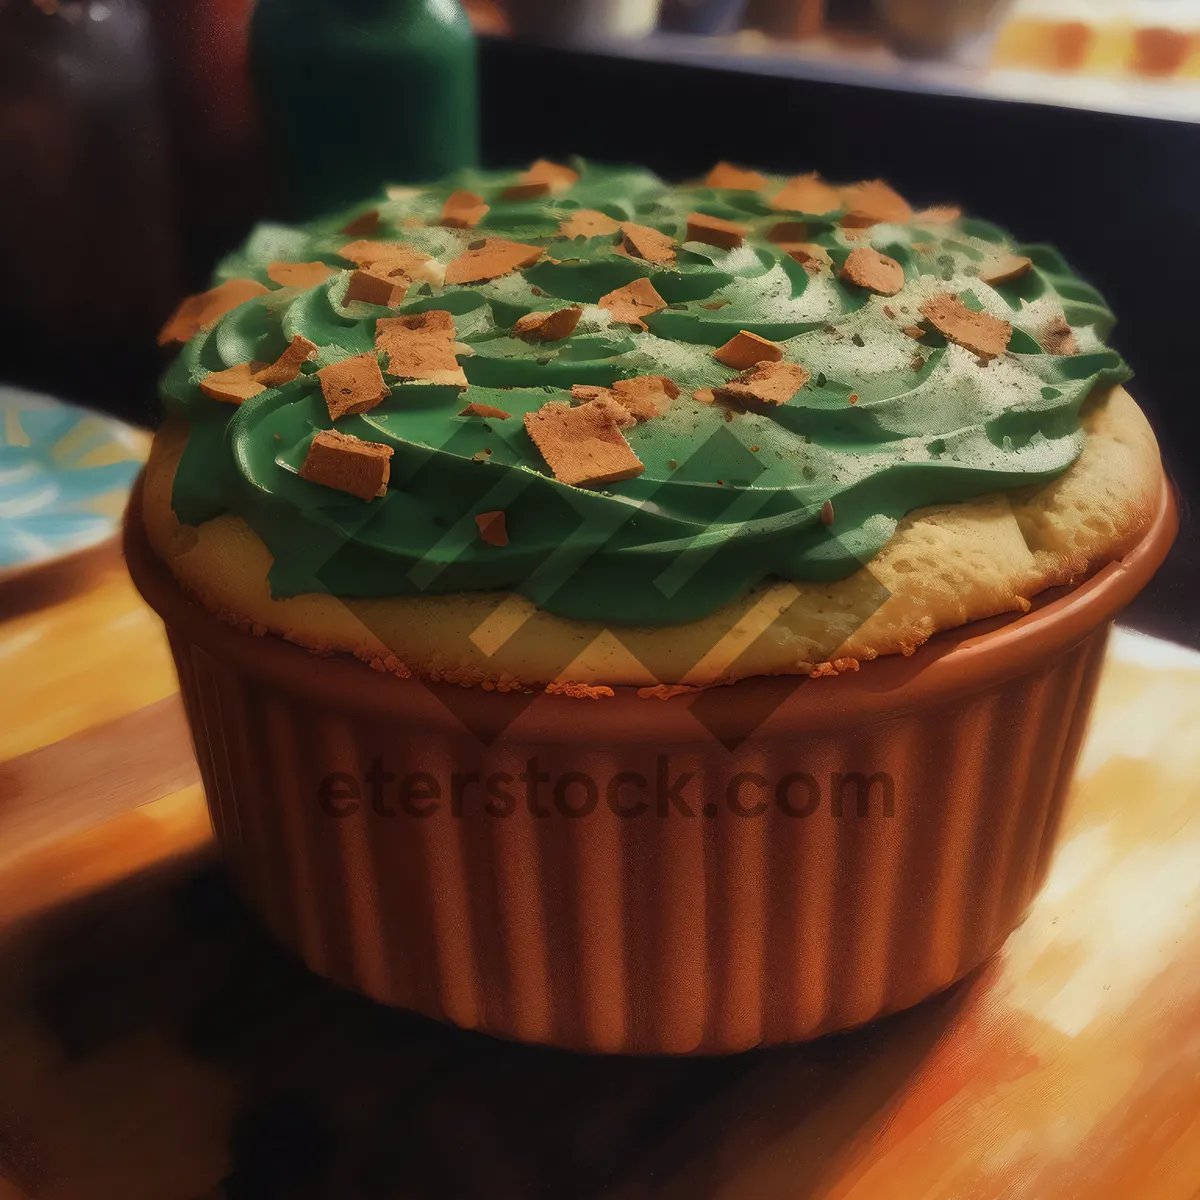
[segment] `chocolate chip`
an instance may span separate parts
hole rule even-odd
[[[818,373],[814,381],[817,388],[824,388],[827,384],[827,379],[825,373]]]
[[[854,345],[861,347],[865,346],[864,340],[860,334],[856,333],[851,339]]]
[[[477,239],[468,243],[468,250],[474,251],[483,249],[486,245],[486,239]]]

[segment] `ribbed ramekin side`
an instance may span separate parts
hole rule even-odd
[[[916,1002],[965,974],[993,952],[1020,919],[1043,875],[1103,658],[1104,629],[1052,662],[954,704],[842,729],[797,730],[789,737],[749,738],[733,751],[713,741],[655,748],[606,745],[585,725],[575,743],[544,745],[503,738],[492,744],[387,718],[372,719],[289,693],[176,637],[171,638],[213,818],[236,881],[276,935],[297,950],[314,970],[384,1001],[506,1036],[594,1051],[658,1053],[725,1052],[842,1029]],[[425,818],[373,792],[372,771],[393,777],[416,771],[442,783],[441,805]],[[548,779],[536,816],[517,776],[534,759]],[[491,795],[492,778],[502,778],[511,806]],[[644,812],[619,814],[636,796],[649,796]],[[677,804],[670,799],[671,782],[690,779]]]

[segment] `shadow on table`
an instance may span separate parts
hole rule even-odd
[[[809,1044],[709,1059],[592,1057],[507,1043],[387,1008],[331,987],[274,945],[230,893],[224,875],[212,862],[192,862],[142,875],[42,918],[21,932],[16,976],[29,981],[19,1001],[55,1042],[69,1065],[151,1029],[165,1035],[184,1055],[218,1067],[233,1079],[237,1101],[227,1133],[231,1171],[216,1194],[231,1200],[355,1200],[379,1197],[685,1197],[696,1200],[717,1194],[797,1198],[816,1194],[855,1143],[874,1134],[886,1118],[896,1092],[921,1064],[964,1002],[970,980],[909,1012],[862,1030]],[[775,1183],[763,1177],[763,1156],[775,1162]],[[787,1148],[802,1129],[801,1151]]]

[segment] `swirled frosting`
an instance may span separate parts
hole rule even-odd
[[[786,211],[775,200],[785,181],[775,177],[749,189],[668,185],[649,172],[576,163],[579,180],[550,196],[505,199],[517,175],[470,172],[422,189],[394,189],[369,204],[380,219],[370,238],[402,243],[445,265],[489,236],[545,248],[541,261],[487,282],[457,285],[416,282],[393,310],[344,298],[353,264],[344,256],[347,222],[369,205],[300,227],[262,225],[217,268],[217,282],[251,278],[267,287],[191,338],[163,379],[164,402],[190,429],[174,482],[173,507],[181,522],[195,525],[227,512],[244,518],[274,555],[268,583],[276,598],[316,591],[351,597],[510,590],[561,616],[635,625],[670,625],[706,615],[767,579],[836,580],[867,563],[912,509],[1051,479],[1071,465],[1082,449],[1079,407],[1098,382],[1128,379],[1127,366],[1103,342],[1114,321],[1102,298],[1047,245],[1019,245],[995,225],[937,210],[852,229],[842,222],[853,197],[845,190],[830,213]],[[389,379],[389,398],[371,411],[339,419],[337,430],[393,448],[387,495],[367,503],[299,476],[314,433],[332,426],[315,372],[342,359],[374,351],[377,318],[437,309],[451,312],[468,390]],[[666,375],[683,390],[666,413],[623,432],[646,470],[637,478],[586,490],[556,481],[521,420],[551,400],[569,401],[572,384],[603,385],[646,374]],[[743,329],[775,342],[809,377],[789,402],[736,411],[711,402],[711,390],[737,378],[712,353]],[[319,350],[295,379],[234,405],[207,397],[198,385],[210,371],[275,359],[298,333]],[[945,292],[1012,325],[1006,351],[987,362],[921,320],[922,303]],[[677,243],[674,261],[654,265],[625,251],[619,231],[568,237],[561,226],[580,210],[661,230]],[[904,288],[886,298],[839,277],[848,254],[870,246],[901,265]],[[616,323],[598,300],[645,276],[667,305],[645,317],[645,330]],[[511,331],[521,316],[582,305],[575,332],[559,342],[529,343]],[[686,239],[689,212],[736,221],[746,237],[732,250]],[[477,193],[489,206],[475,230],[441,224],[446,198],[461,189]],[[334,272],[314,287],[279,286],[267,272],[277,262],[326,263]],[[828,265],[793,254],[775,227],[783,220],[830,256]],[[988,285],[979,276],[1004,255],[1026,256],[1033,264],[1015,279]],[[509,544],[493,546],[479,539],[475,515],[504,511]],[[509,420],[458,415],[472,401],[506,410]]]

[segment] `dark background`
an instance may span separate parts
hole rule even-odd
[[[578,153],[597,160],[643,163],[668,177],[694,176],[722,158],[774,171],[818,170],[837,181],[882,175],[918,206],[948,202],[1009,227],[1024,241],[1051,241],[1106,297],[1120,318],[1114,341],[1138,374],[1132,387],[1155,427],[1181,498],[1182,532],[1173,556],[1127,616],[1133,625],[1200,647],[1200,535],[1195,514],[1200,487],[1195,359],[1200,355],[1200,125],[1028,103],[841,84],[484,40],[481,45],[483,152],[487,165],[513,165]],[[112,119],[103,132],[118,159],[129,138],[154,144],[161,174],[98,202],[100,215],[121,210],[126,219],[95,223],[77,270],[60,279],[42,306],[22,304],[21,279],[0,290],[5,339],[0,377],[104,408],[149,425],[157,420],[154,381],[165,360],[152,341],[155,328],[181,293],[202,288],[216,256],[235,245],[259,217],[278,214],[269,148],[258,139],[248,90],[228,58],[220,112],[196,96],[196,71],[184,76],[169,53],[139,94],[161,96],[160,120]],[[112,258],[132,243],[146,268],[143,281],[122,284],[137,295],[128,319],[102,330],[79,328],[79,296],[119,296],[122,282],[89,267],[101,241]],[[0,188],[21,186],[21,169],[0,126]]]

